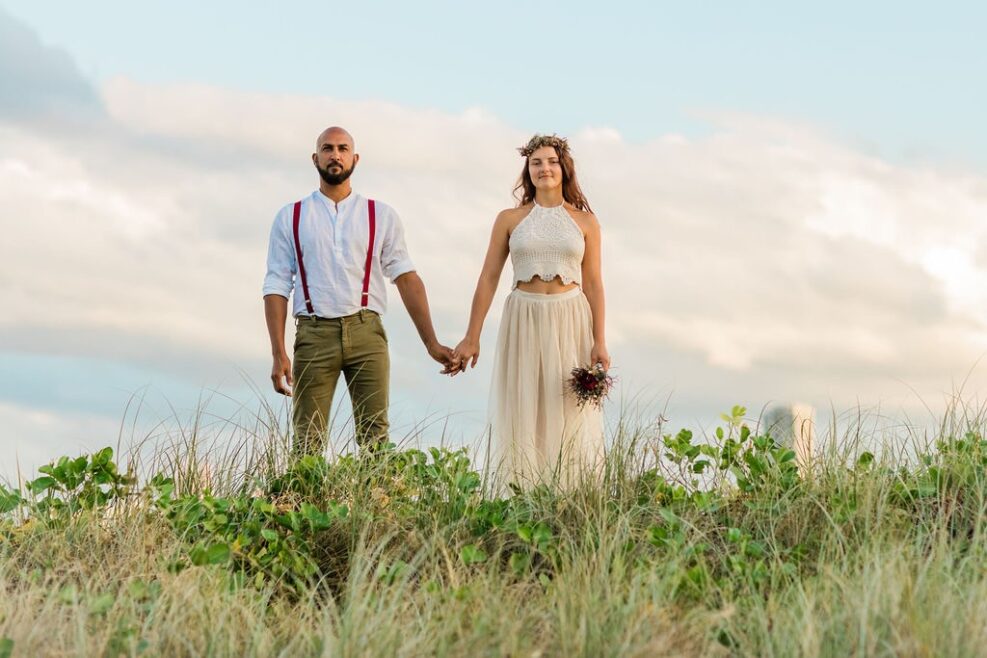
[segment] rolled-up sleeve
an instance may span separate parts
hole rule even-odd
[[[286,214],[283,209],[275,218],[270,234],[267,264],[267,270],[263,285],[263,295],[275,294],[288,298],[293,289],[296,266],[293,240],[285,218]]]
[[[392,209],[388,209],[388,221],[384,227],[380,259],[382,272],[392,283],[400,276],[416,269],[410,258],[405,242],[403,226],[397,213]]]

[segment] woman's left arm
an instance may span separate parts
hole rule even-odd
[[[582,286],[592,313],[594,343],[591,354],[591,364],[600,363],[607,370],[610,366],[610,358],[606,344],[605,333],[605,300],[601,269],[601,234],[599,220],[591,213],[585,213],[583,223],[585,242],[585,250],[582,265]]]

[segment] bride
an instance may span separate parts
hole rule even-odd
[[[611,365],[604,332],[604,292],[601,275],[600,225],[578,183],[567,140],[556,136],[535,135],[520,151],[526,162],[514,191],[519,206],[500,212],[494,223],[489,245],[473,298],[467,334],[455,349],[453,374],[476,366],[480,352],[479,338],[508,254],[514,267],[513,288],[505,303],[494,360],[489,412],[491,447],[488,465],[498,487],[512,481],[523,487],[553,481],[568,487],[582,478],[601,474],[604,450],[601,412],[591,405],[579,406],[565,387],[572,368],[600,364],[605,370]]]

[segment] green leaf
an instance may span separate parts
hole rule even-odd
[[[676,516],[674,512],[666,508],[662,508],[658,510],[660,516],[672,527],[678,527],[681,522],[678,516]]]
[[[551,529],[546,523],[538,523],[535,528],[532,538],[533,542],[540,548],[546,547],[553,539],[553,534]]]
[[[105,593],[89,601],[89,613],[95,615],[100,615],[104,614],[111,609],[115,601],[114,595],[110,593]]]
[[[141,600],[148,596],[150,589],[146,582],[138,579],[131,582],[128,587],[127,590],[130,597],[136,600]]]
[[[97,484],[112,484],[115,480],[115,476],[105,471],[99,471],[92,476],[92,481]]]
[[[14,510],[24,502],[19,491],[13,490],[9,490],[1,484],[0,486],[0,515]]]
[[[531,554],[516,552],[511,554],[509,561],[509,566],[514,573],[519,576],[524,574],[529,570],[531,563]]]
[[[478,564],[484,562],[487,558],[487,554],[480,548],[473,544],[468,544],[461,549],[460,554],[461,561],[466,565]]]
[[[269,528],[263,528],[260,533],[263,538],[269,542],[277,541],[280,536],[277,532]]]
[[[28,485],[29,490],[33,493],[39,493],[48,489],[53,488],[56,484],[55,478],[48,476],[43,476],[31,481]]]
[[[698,587],[704,586],[708,580],[708,574],[705,568],[701,565],[695,565],[686,571],[686,578],[694,585]]]
[[[856,467],[866,468],[870,466],[873,462],[875,458],[873,454],[869,451],[865,451],[857,458],[856,463]]]
[[[409,564],[401,560],[397,560],[390,565],[385,573],[383,574],[382,579],[386,584],[393,584],[404,576],[411,568]]]
[[[309,523],[313,530],[319,530],[328,528],[331,524],[331,520],[328,514],[323,512],[313,505],[309,503],[303,503],[301,509],[303,516]]]
[[[78,588],[73,584],[63,586],[59,591],[58,596],[60,602],[67,604],[74,604],[78,598]]]
[[[0,658],[11,658],[13,652],[14,646],[14,640],[10,638],[6,637],[0,637]]]
[[[760,543],[755,541],[750,541],[745,547],[744,551],[747,556],[755,558],[763,557],[767,552],[764,546]]]
[[[113,449],[110,447],[106,447],[92,455],[92,463],[93,467],[107,465],[112,460],[113,454]]]
[[[300,526],[299,520],[300,518],[297,512],[292,510],[285,514],[276,515],[275,519],[282,527],[297,532]]]
[[[193,564],[198,566],[223,564],[229,561],[231,555],[231,551],[228,544],[220,542],[221,543],[215,543],[206,548],[198,546],[193,549],[190,555]]]
[[[67,470],[72,473],[77,475],[81,474],[85,471],[88,464],[88,458],[85,456],[81,456],[67,464]]]

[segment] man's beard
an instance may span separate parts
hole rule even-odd
[[[340,163],[338,173],[331,173],[328,167],[324,169],[316,165],[316,167],[323,181],[330,185],[339,185],[348,179],[351,175],[355,167],[355,162],[352,168],[346,170]]]

